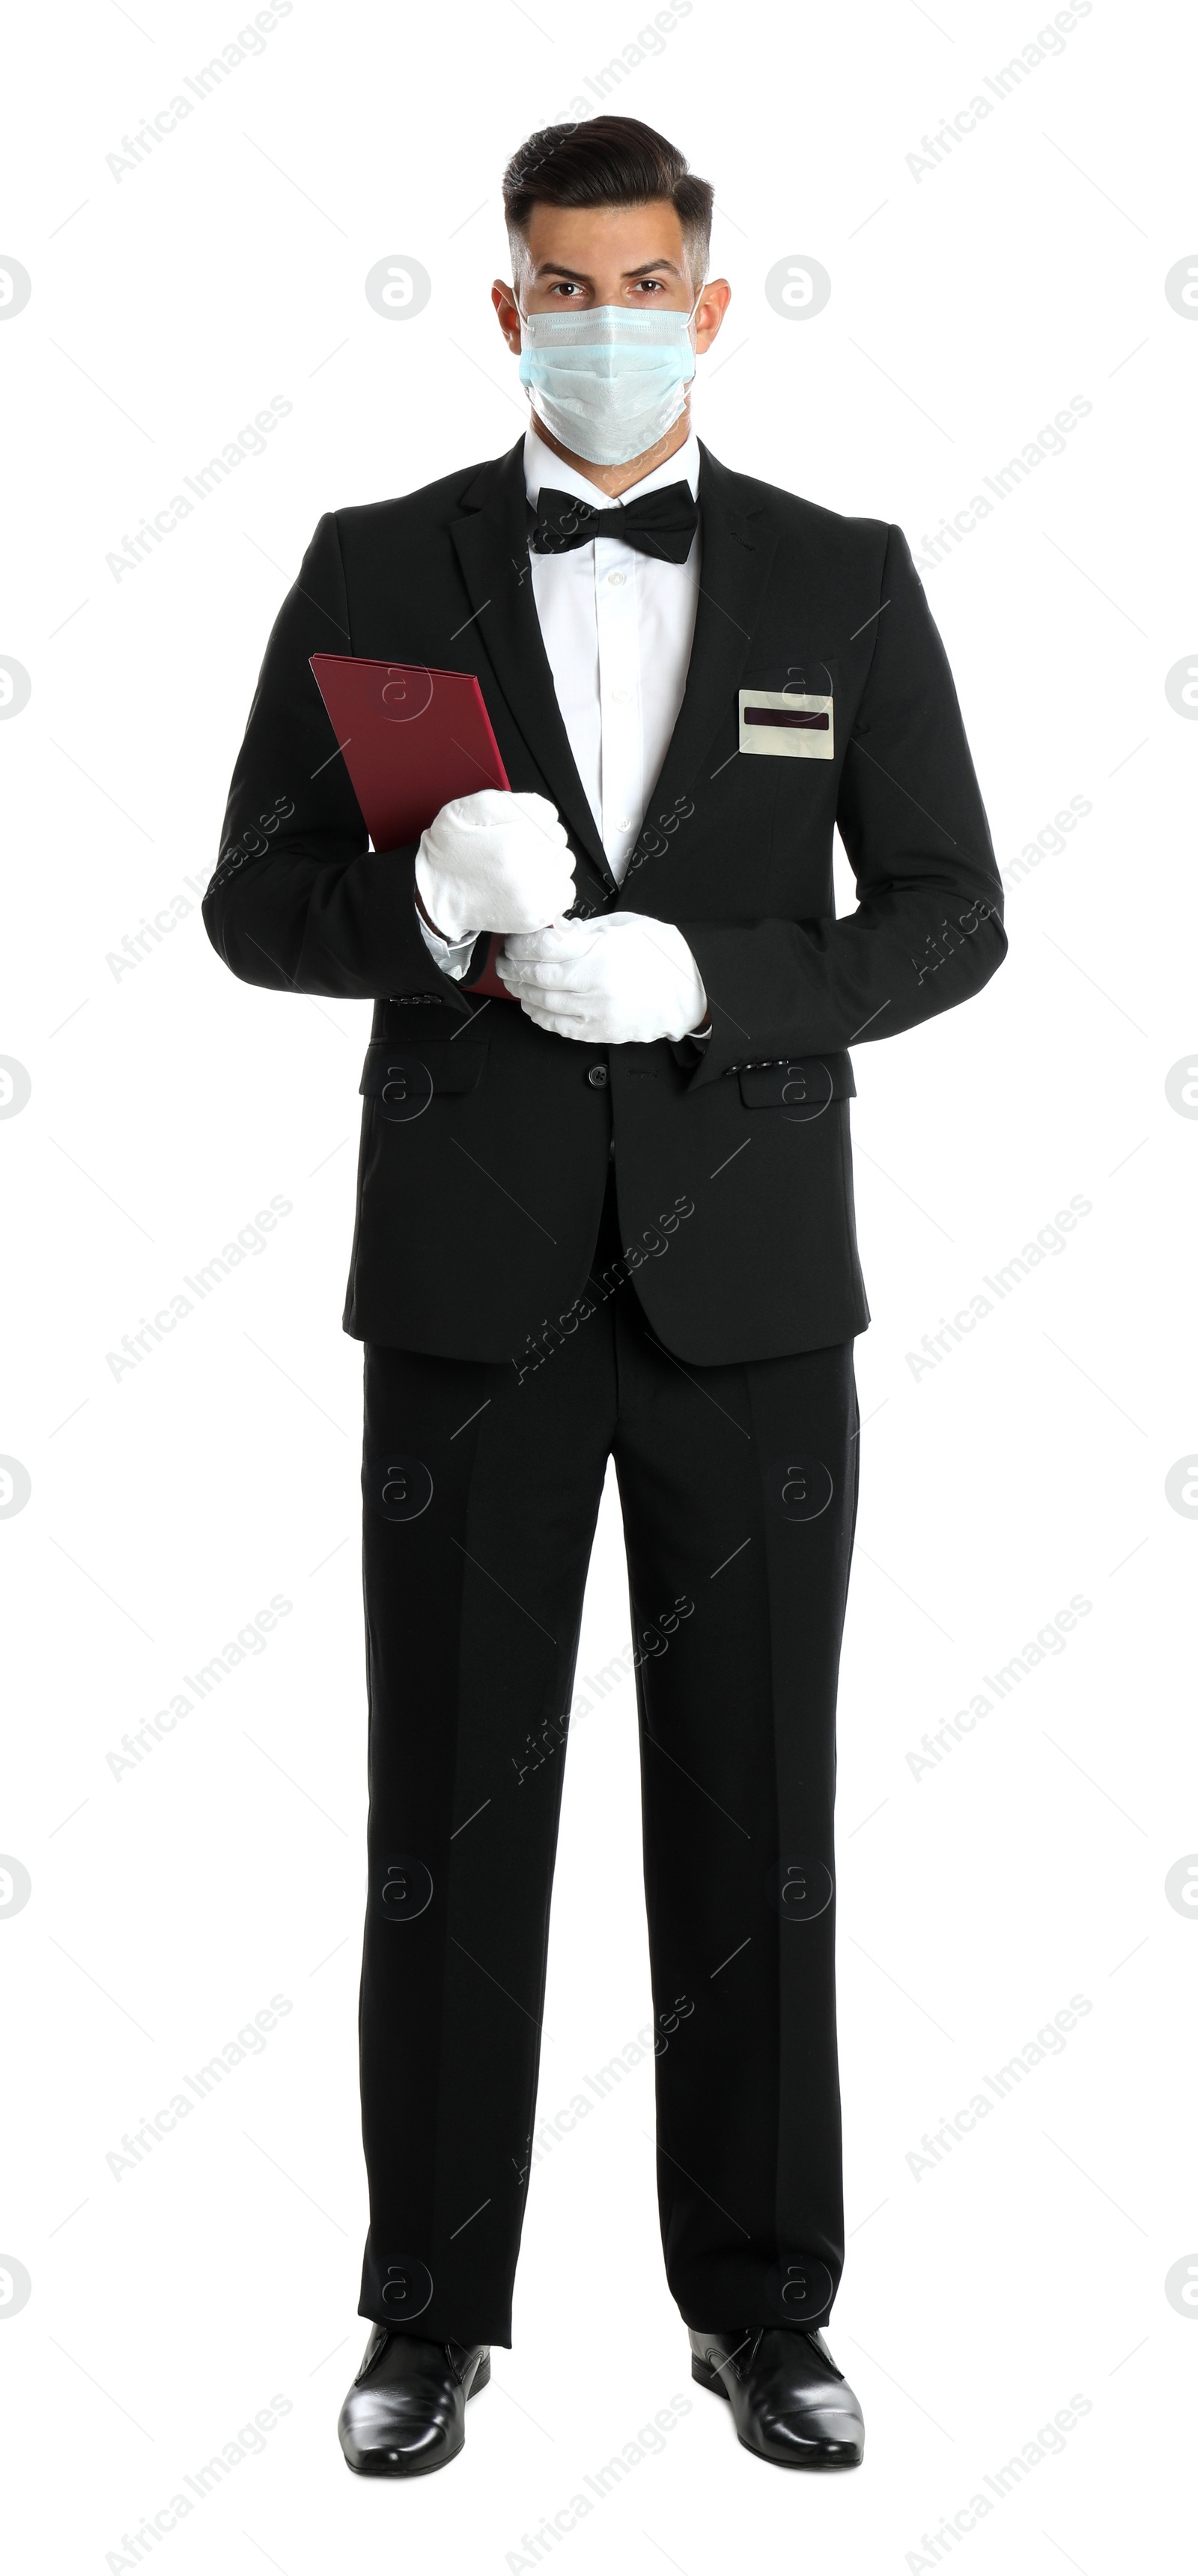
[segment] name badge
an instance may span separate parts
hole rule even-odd
[[[746,689],[739,692],[739,750],[743,754],[831,760],[834,756],[833,704],[832,696]]]

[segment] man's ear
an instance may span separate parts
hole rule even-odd
[[[695,314],[697,354],[703,354],[717,335],[731,298],[731,289],[727,280],[719,279],[705,283]]]
[[[518,306],[514,288],[496,278],[491,289],[491,299],[496,312],[500,328],[510,350],[515,354],[519,353],[521,346],[521,330]]]

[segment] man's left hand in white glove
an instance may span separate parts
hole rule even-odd
[[[509,935],[496,962],[498,974],[536,1025],[557,1034],[597,1044],[679,1039],[697,1030],[707,1017],[707,996],[694,957],[677,927],[667,922],[630,912],[604,914],[591,920],[567,921],[532,933]]]

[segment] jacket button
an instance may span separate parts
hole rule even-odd
[[[601,1088],[606,1086],[608,1079],[608,1069],[605,1063],[597,1063],[589,1068],[587,1075],[588,1082],[592,1087]]]

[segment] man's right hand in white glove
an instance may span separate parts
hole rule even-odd
[[[566,832],[552,804],[538,793],[488,789],[449,801],[422,834],[415,863],[415,887],[430,927],[452,944],[481,934],[538,930],[561,918],[575,899],[573,868]]]

